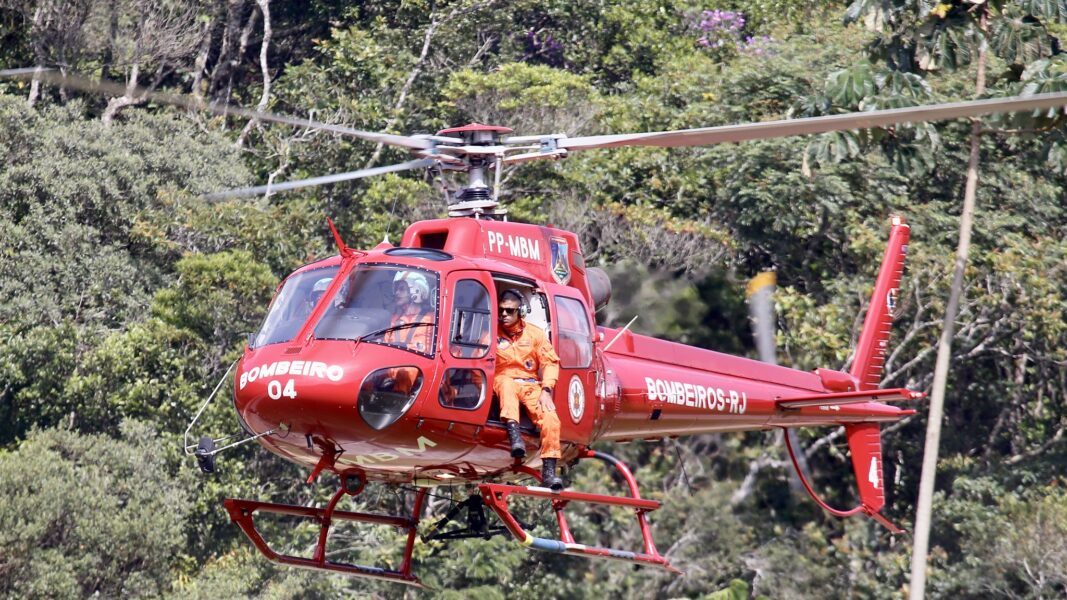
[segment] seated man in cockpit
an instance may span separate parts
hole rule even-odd
[[[318,304],[324,294],[327,290],[333,278],[331,277],[326,277],[316,281],[307,299],[307,312],[310,314]]]
[[[429,285],[424,275],[416,272],[398,272],[393,281],[394,305],[389,325],[390,330],[385,333],[383,342],[404,347],[422,353],[430,353],[434,320],[433,310],[429,298]],[[420,323],[425,325],[402,326],[413,323]]]
[[[383,342],[423,353],[430,354],[434,327],[434,315],[429,296],[429,286],[424,274],[410,272],[400,272],[395,276],[393,284],[395,302],[388,330],[383,337]],[[390,391],[407,394],[412,391],[418,370],[410,368],[395,368],[390,370],[386,381]]]

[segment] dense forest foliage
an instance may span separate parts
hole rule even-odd
[[[864,518],[836,519],[790,488],[788,458],[773,432],[713,435],[604,447],[631,464],[647,496],[665,503],[652,517],[657,545],[685,575],[530,552],[504,538],[416,545],[416,570],[432,591],[275,567],[259,556],[221,508],[225,496],[323,505],[335,481],[305,486],[307,473],[252,444],[223,455],[216,475],[202,476],[181,448],[185,426],[261,321],[276,283],[299,265],[334,252],[325,217],[332,217],[350,246],[365,247],[398,237],[411,220],[444,215],[439,190],[415,171],[248,200],[204,201],[207,192],[406,161],[404,152],[325,133],[171,108],[145,99],[135,85],[376,131],[429,132],[477,119],[533,133],[593,134],[708,126],[1067,88],[1067,7],[1057,0],[718,0],[420,0],[349,3],[338,0],[0,0],[0,68],[43,66],[122,82],[126,94],[94,95],[31,79],[0,79],[0,596],[27,598],[128,597],[232,598],[435,597],[604,597],[783,598],[899,596],[907,587],[911,542]],[[587,258],[612,273],[616,298],[599,316],[602,325],[621,325],[637,313],[636,331],[723,351],[755,356],[745,309],[744,282],[761,270],[776,269],[779,361],[794,368],[847,368],[893,214],[912,224],[911,245],[883,384],[929,390],[954,259],[971,125],[959,121],[688,149],[615,149],[508,168],[503,196],[513,219],[563,226],[580,234]],[[1064,129],[1052,113],[983,120],[976,226],[955,335],[934,510],[928,593],[933,597],[1063,598],[1067,590],[1067,228]],[[884,431],[889,519],[912,526],[927,419],[921,410]],[[837,506],[855,501],[843,432],[829,429],[800,432],[819,492]],[[641,540],[628,514],[594,508],[571,517],[578,541],[636,549]],[[339,529],[334,539],[354,560],[395,567],[403,542],[390,528]],[[411,497],[374,484],[349,509],[399,510]],[[575,489],[617,490],[603,467],[582,464],[573,474]],[[313,529],[277,527],[274,543],[301,551],[314,544]],[[206,431],[237,430],[231,407],[220,401],[205,416]],[[425,515],[434,521],[463,490],[439,488]],[[531,514],[553,536],[551,513]]]

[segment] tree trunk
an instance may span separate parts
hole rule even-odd
[[[102,122],[109,125],[121,110],[127,107],[141,104],[145,102],[170,71],[166,63],[161,63],[154,79],[145,88],[139,88],[138,83],[140,72],[140,66],[136,64],[132,66],[125,94],[122,96],[110,99],[101,118]]]
[[[191,89],[191,94],[198,105],[203,105],[205,94],[203,83],[212,44],[214,31],[218,16],[223,12],[221,3],[216,3],[216,8],[204,25],[201,44],[194,61],[193,78]]]
[[[35,70],[31,81],[29,94],[27,100],[29,107],[33,108],[38,100],[40,95],[40,89],[41,81],[40,76],[42,68],[39,64]]]
[[[208,88],[211,96],[217,100],[227,101],[227,98],[219,96],[220,83],[224,80],[228,80],[232,61],[231,56],[237,46],[241,28],[241,17],[244,0],[226,0],[226,20],[222,35],[220,50],[210,77]]]
[[[222,98],[224,102],[228,102],[231,96],[234,76],[238,67],[246,52],[250,36],[255,24],[257,17],[256,11],[252,10],[246,22],[241,31],[238,48],[237,52],[231,55],[227,72],[227,79],[226,88]]]
[[[909,595],[911,600],[920,600],[924,599],[933,496],[939,450],[940,434],[948,372],[951,360],[951,344],[955,330],[955,322],[963,289],[964,273],[968,259],[977,184],[981,136],[981,123],[976,117],[972,122],[972,130],[970,138],[970,151],[956,260],[950,295],[943,322],[943,330],[939,340],[929,412],[916,516]],[[987,37],[987,9],[983,8],[979,20],[982,35],[978,53],[975,97],[981,97],[985,88],[985,72],[988,48]]]
[[[32,20],[33,26],[31,36],[36,62],[36,67],[33,77],[31,81],[29,95],[27,101],[29,106],[33,109],[40,96],[40,87],[41,83],[40,74],[44,65],[44,54],[41,39],[42,34],[41,30],[44,17],[44,8],[39,4],[35,9]]]
[[[127,84],[126,93],[122,96],[109,99],[107,106],[101,118],[102,122],[107,125],[110,125],[114,118],[121,109],[134,104],[134,93],[137,87],[139,75],[139,65],[132,65]]]

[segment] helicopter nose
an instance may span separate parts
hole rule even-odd
[[[356,384],[353,380],[359,375],[353,367],[344,363],[310,360],[287,359],[266,355],[261,359],[254,354],[242,363],[235,381],[235,408],[248,429],[258,434],[283,424],[291,429],[308,420],[328,418],[336,422],[346,408],[350,416],[355,403],[353,391]]]
[[[322,432],[325,428],[346,439],[369,439],[401,418],[412,408],[423,386],[423,371],[414,365],[379,367],[382,362],[360,361],[354,355],[348,362],[269,360],[241,370],[235,382],[235,408],[248,429],[257,434],[284,425],[286,430],[301,432]]]

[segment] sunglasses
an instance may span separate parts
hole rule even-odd
[[[502,307],[498,310],[500,310],[501,316],[508,315],[514,315],[519,313],[520,308],[506,308]]]

